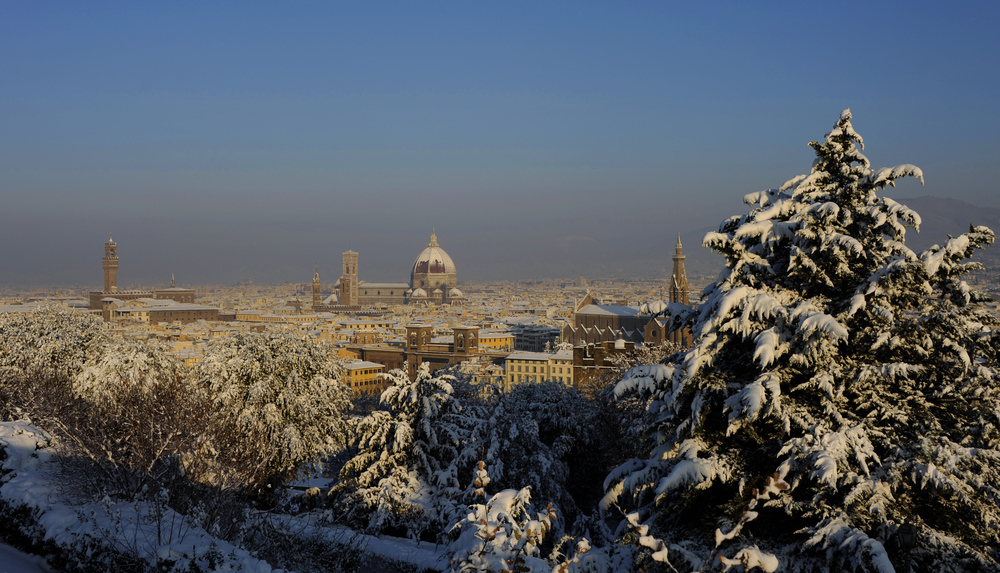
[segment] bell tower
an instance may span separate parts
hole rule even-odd
[[[678,234],[673,261],[672,283],[671,288],[670,302],[689,305],[690,293],[684,262],[686,257],[683,255],[680,234]],[[692,335],[689,327],[686,327],[672,331],[669,337],[671,341],[685,348],[690,347],[692,343]]]
[[[341,278],[340,295],[340,305],[351,306],[358,305],[358,253],[351,250],[343,253],[343,273]]]
[[[313,281],[312,286],[312,305],[313,309],[315,309],[322,305],[321,284],[318,272],[318,264],[314,273]]]
[[[105,254],[102,260],[102,264],[104,272],[104,293],[112,293],[117,292],[117,271],[119,263],[117,252],[117,246],[109,234],[109,241],[105,243]]]

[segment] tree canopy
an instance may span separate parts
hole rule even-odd
[[[653,397],[655,448],[646,459],[631,459],[608,477],[605,506],[636,507],[642,520],[668,541],[681,545],[717,526],[735,523],[751,497],[774,473],[790,485],[759,508],[760,518],[747,528],[802,568],[821,567],[889,571],[904,558],[895,533],[906,522],[917,526],[918,544],[909,556],[925,570],[995,568],[1000,544],[1000,448],[997,355],[1000,344],[993,319],[980,304],[988,299],[965,282],[962,275],[981,267],[968,257],[993,242],[994,232],[981,226],[919,254],[906,247],[906,231],[921,224],[918,214],[879,193],[902,177],[924,178],[920,169],[910,164],[874,170],[862,152],[863,139],[852,127],[850,110],[845,110],[823,141],[809,143],[817,155],[810,173],[793,178],[780,188],[747,195],[748,213],[725,220],[704,242],[726,258],[726,268],[696,307],[673,314],[692,327],[696,344],[675,363],[633,369],[617,387],[617,393],[638,392]]]

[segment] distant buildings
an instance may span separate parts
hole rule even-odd
[[[574,383],[573,351],[565,350],[552,353],[546,352],[515,352],[507,356],[505,360],[506,377],[504,386],[506,390],[510,390],[514,385],[525,383],[537,383],[545,381],[557,381],[572,387]]]
[[[654,318],[649,315],[641,315],[638,308],[634,306],[611,304],[596,304],[593,295],[589,293],[576,305],[573,324],[565,325],[562,330],[562,340],[575,345],[595,345],[622,340],[633,343],[658,344],[668,340],[684,347],[690,346],[692,341],[690,328],[675,329],[671,323],[661,318]],[[671,279],[670,302],[689,305],[690,291],[685,267],[681,241],[678,235],[673,262],[673,269]]]
[[[105,320],[112,320],[116,313],[121,313],[124,305],[128,304],[130,308],[149,307],[145,312],[135,315],[146,317],[146,321],[168,315],[175,318],[170,319],[185,322],[197,320],[218,320],[218,308],[194,305],[195,294],[194,289],[178,288],[172,275],[169,288],[146,291],[119,291],[117,287],[117,275],[119,261],[116,244],[110,236],[109,241],[105,243],[102,265],[104,274],[104,287],[102,291],[93,291],[89,293],[90,309],[100,310]],[[162,301],[172,301],[176,306]]]
[[[342,275],[334,285],[337,300],[318,304],[319,293],[321,289],[317,268],[313,283],[313,309],[333,312],[379,306],[395,306],[424,303],[461,304],[466,297],[457,287],[457,269],[452,259],[437,241],[436,232],[432,231],[429,245],[417,257],[411,269],[409,283],[369,283],[359,279],[359,253],[352,250],[342,253]]]
[[[427,363],[431,372],[457,363],[491,354],[501,360],[505,353],[495,353],[491,348],[481,348],[479,334],[480,330],[478,326],[455,325],[451,327],[452,337],[434,337],[434,325],[427,323],[412,323],[405,326],[405,346],[401,348],[383,344],[350,346],[349,350],[363,360],[383,364],[389,369],[406,367],[410,380],[414,379],[421,364]]]
[[[359,360],[355,360],[345,363],[345,384],[356,392],[371,395],[378,396],[390,385],[391,381],[381,377],[386,370],[385,366],[377,363]]]
[[[278,295],[263,292],[249,283],[202,292],[214,306],[195,304],[195,290],[177,287],[172,276],[169,289],[119,291],[117,287],[118,245],[109,237],[102,262],[105,288],[89,293],[90,308],[100,311],[113,330],[131,335],[159,336],[181,329],[186,337],[200,340],[232,331],[282,331],[333,343],[339,356],[357,360],[348,365],[345,381],[358,392],[379,393],[385,385],[378,375],[394,368],[404,368],[412,378],[423,363],[433,371],[460,363],[459,371],[479,381],[500,381],[504,386],[549,380],[582,387],[606,375],[620,364],[619,355],[632,353],[637,343],[655,344],[671,340],[690,345],[690,332],[676,330],[667,320],[643,315],[629,302],[667,294],[661,282],[622,286],[600,280],[595,287],[610,289],[610,296],[602,297],[587,290],[582,300],[576,299],[583,288],[551,281],[532,281],[512,289],[510,283],[472,290],[468,296],[457,288],[457,267],[432,231],[428,245],[415,257],[408,283],[368,283],[359,278],[359,253],[351,250],[342,253],[342,274],[325,299],[318,266],[314,270],[312,284],[274,287]],[[678,237],[670,286],[670,301],[687,304],[690,297],[681,244]],[[176,340],[172,342],[187,364],[198,360],[202,343]],[[558,343],[572,343],[572,350]]]

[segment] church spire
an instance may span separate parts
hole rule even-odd
[[[674,262],[672,276],[672,284],[671,302],[679,302],[686,305],[689,304],[689,290],[684,261],[686,257],[683,254],[680,234],[678,234],[677,241],[673,258]]]
[[[672,283],[671,288],[670,302],[686,305],[690,305],[690,291],[684,263],[685,257],[682,250],[682,246],[680,234],[678,234],[673,261]],[[690,327],[684,327],[670,332],[670,341],[675,343],[683,347],[689,347],[692,342]]]
[[[313,277],[314,282],[318,282],[320,280],[319,277],[318,270],[318,266],[317,264],[315,270],[314,275],[314,279]]]
[[[430,240],[429,247],[439,247],[438,241],[437,240],[436,233],[434,228],[432,228],[432,231]]]

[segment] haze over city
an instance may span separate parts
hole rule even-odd
[[[814,154],[805,143],[822,138],[844,108],[851,108],[874,167],[911,163],[923,168],[927,185],[905,181],[890,196],[954,198],[981,207],[1000,207],[994,171],[999,148],[997,5],[924,3],[865,3],[809,4],[572,3],[520,4],[417,3],[260,5],[12,3],[0,9],[0,286],[99,285],[102,245],[111,233],[120,246],[122,284],[166,284],[172,271],[181,283],[309,281],[315,264],[330,281],[338,277],[341,251],[358,250],[364,275],[371,280],[402,281],[433,228],[468,280],[623,274],[667,276],[672,242],[682,232],[689,253],[699,248],[689,241],[743,210],[742,195],[778,185],[805,170]]]

